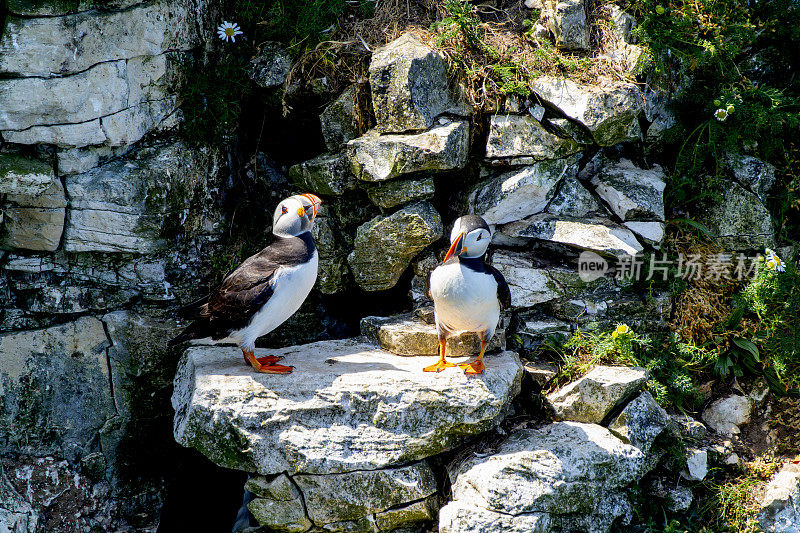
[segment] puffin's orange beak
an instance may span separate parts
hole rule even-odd
[[[319,197],[311,193],[306,193],[302,195],[312,203],[313,211],[311,219],[313,220],[317,215],[320,208],[322,202]]]
[[[453,242],[447,252],[442,262],[445,263],[454,255],[459,255],[464,251],[461,245],[464,237],[464,233],[462,231],[458,236]]]

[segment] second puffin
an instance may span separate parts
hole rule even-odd
[[[484,263],[483,257],[491,240],[491,232],[487,223],[478,215],[466,215],[457,219],[450,236],[451,245],[441,265],[432,272],[430,278],[430,295],[434,302],[435,323],[439,340],[439,362],[423,369],[427,372],[437,372],[456,365],[446,361],[445,354],[447,339],[463,331],[477,332],[481,342],[480,353],[475,361],[458,365],[468,374],[481,374],[484,370],[483,356],[489,341],[493,336],[499,320],[501,310],[510,307],[510,290],[502,274],[495,268]]]

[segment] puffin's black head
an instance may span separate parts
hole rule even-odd
[[[487,223],[478,215],[471,214],[460,217],[456,220],[450,236],[451,245],[445,257],[443,262],[445,262],[453,256],[461,256],[467,258],[474,258],[483,256],[485,253],[491,240],[491,231]]]
[[[315,195],[307,193],[305,194],[292,196],[281,201],[276,208],[273,218],[273,232],[276,236],[285,237],[293,237],[310,230],[321,205],[321,200]]]

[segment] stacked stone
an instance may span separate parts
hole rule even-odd
[[[256,496],[248,506],[258,523],[276,531],[302,532],[312,530],[360,532],[390,531],[434,521],[442,497],[440,483],[435,473],[436,457],[492,429],[504,418],[514,397],[519,394],[523,371],[517,355],[508,351],[492,357],[492,371],[475,380],[462,372],[424,373],[421,368],[436,361],[436,356],[407,358],[398,356],[358,339],[318,342],[269,352],[298,367],[292,375],[256,374],[240,363],[236,348],[196,347],[188,349],[177,372],[173,402],[175,413],[174,431],[177,442],[195,448],[221,466],[251,472],[246,488]]]

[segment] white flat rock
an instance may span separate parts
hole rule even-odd
[[[257,350],[256,356],[285,355],[284,364],[296,366],[292,375],[257,374],[243,362],[241,352],[235,347],[195,346],[187,350],[177,372],[172,402],[175,409],[174,434],[178,443],[196,448],[220,466],[264,474],[331,473],[376,469],[429,457],[452,448],[499,423],[512,399],[518,394],[523,370],[517,355],[509,351],[487,356],[485,374],[469,378],[457,366],[438,373],[423,373],[422,368],[435,362],[436,356],[400,357],[357,339],[320,342],[275,350]],[[454,358],[452,362],[465,362],[470,358]]]

